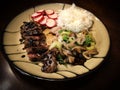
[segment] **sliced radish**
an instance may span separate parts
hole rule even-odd
[[[57,25],[57,22],[58,14],[53,11],[55,10],[49,10],[51,9],[47,10],[46,10],[43,9],[39,10],[32,14],[31,17],[33,20],[34,21],[41,25],[45,25],[49,28],[51,28]]]
[[[47,21],[48,17],[46,16],[44,16],[44,18],[40,23],[41,25],[45,25]]]
[[[42,15],[38,17],[33,19],[34,21],[38,23],[42,21],[44,19],[43,15]]]
[[[54,11],[52,10],[45,10],[46,14],[49,15],[54,14]]]
[[[42,13],[46,10],[38,10],[37,13]]]
[[[51,15],[48,15],[49,18],[53,19],[57,19],[58,15],[58,14],[55,13]]]
[[[45,10],[38,10],[37,13],[41,13],[43,16],[45,14]]]
[[[50,28],[54,27],[55,25],[56,27],[56,21],[52,19],[47,19],[46,26]]]
[[[43,13],[36,13],[36,12],[32,14],[31,17],[34,18],[35,18],[41,15]]]

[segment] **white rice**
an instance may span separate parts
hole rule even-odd
[[[63,28],[64,29],[70,30],[74,32],[79,32],[83,30],[87,30],[92,26],[93,22],[93,17],[92,13],[89,12],[83,9],[80,9],[76,8],[74,4],[70,7],[71,8],[65,9],[60,11],[58,19],[58,26]]]

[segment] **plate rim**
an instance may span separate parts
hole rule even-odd
[[[2,47],[3,51],[2,52],[4,53],[5,57],[7,56],[7,59],[8,63],[12,65],[13,67],[24,75],[26,75],[37,79],[51,81],[64,81],[68,80],[66,81],[71,80],[83,77],[83,76],[87,75],[92,72],[95,71],[96,71],[97,67],[98,69],[100,65],[101,67],[102,62],[103,64],[105,60],[105,57],[107,57],[108,53],[109,55],[110,47],[110,38],[108,30],[106,26],[101,19],[98,18],[102,24],[103,24],[106,29],[107,34],[108,34],[109,39],[108,43],[109,41],[109,47],[108,48],[107,55],[104,57],[103,56],[103,61],[93,69],[85,73],[78,75],[74,76],[76,77],[72,77],[68,78],[70,77],[66,78],[60,79],[49,78],[37,76],[29,73],[21,69],[10,60],[6,53],[5,52],[4,46],[3,41],[4,43],[3,39],[3,35],[4,37],[5,29],[2,35]],[[62,3],[45,3],[48,4],[64,4]],[[26,8],[23,12],[27,10]],[[44,4],[39,4],[42,5],[46,5]],[[9,24],[11,21],[7,24],[9,25]],[[67,2],[66,4],[68,4]],[[38,4],[37,6],[39,6]],[[77,7],[79,7],[78,5]],[[30,9],[29,7],[28,9]],[[14,20],[14,17],[13,18]]]

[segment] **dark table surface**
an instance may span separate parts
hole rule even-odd
[[[62,90],[66,89],[66,90],[70,89],[79,90],[117,90],[115,89],[119,90],[120,88],[120,82],[119,84],[120,78],[120,57],[119,59],[120,53],[120,28],[120,2],[119,4],[118,0],[58,0],[18,0],[14,1],[12,0],[6,1],[8,0],[3,0],[0,4],[0,29],[0,50],[1,48],[0,55],[0,90],[45,90],[49,89],[54,90]],[[105,57],[105,61],[101,66],[101,67],[94,72],[87,76],[76,80],[63,82],[50,82],[33,79],[28,77],[24,76],[15,70],[11,67],[9,65],[2,51],[2,35],[4,30],[6,26],[13,18],[24,10],[33,6],[46,3],[51,3],[51,2],[70,3],[70,4],[74,2],[75,4],[92,12],[93,13],[104,23],[108,30],[110,38],[110,49],[108,54],[106,58]]]

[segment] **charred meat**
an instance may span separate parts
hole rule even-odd
[[[23,41],[22,41],[24,44],[24,48],[22,49],[26,49],[26,50],[28,54],[29,59],[32,61],[40,61],[41,55],[41,53],[45,53],[48,49],[47,45],[46,44],[46,37],[43,33],[43,31],[39,25],[34,22],[30,21],[32,22],[23,22],[23,25],[21,27],[21,36]]]

